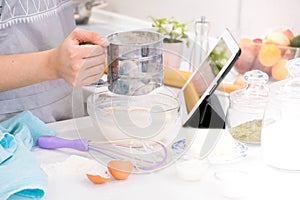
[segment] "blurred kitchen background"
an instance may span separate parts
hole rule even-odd
[[[249,1],[243,0],[228,0],[224,1],[218,0],[212,0],[208,1],[200,0],[187,0],[183,1],[179,0],[106,0],[108,5],[101,9],[144,20],[150,21],[149,16],[162,17],[173,17],[184,22],[191,23],[202,16],[206,16],[207,20],[211,22],[210,36],[214,37],[219,35],[225,27],[229,28],[236,37],[246,36],[249,37],[258,37],[262,36],[268,32],[277,28],[290,27],[296,35],[300,33],[300,11],[299,13],[300,4],[300,0],[253,0]]]

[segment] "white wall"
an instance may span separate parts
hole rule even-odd
[[[241,24],[241,28],[243,35],[258,35],[264,34],[269,31],[277,28],[284,27],[290,27],[294,30],[294,34],[299,35],[300,33],[300,0],[251,0],[245,1],[247,0],[242,0]]]
[[[229,28],[236,37],[244,36],[257,37],[264,35],[266,32],[279,27],[290,27],[294,30],[295,34],[300,34],[300,0],[218,0],[211,0],[207,1],[201,0],[136,0],[107,0],[109,4],[105,9],[111,11],[150,21],[149,16],[164,17],[173,17],[185,22],[191,22],[196,19],[198,19],[202,16],[206,16],[211,25],[210,35],[214,37],[220,34],[225,27]]]

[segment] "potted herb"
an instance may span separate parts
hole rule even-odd
[[[163,55],[164,65],[165,67],[180,68],[184,41],[187,47],[189,47],[189,43],[186,26],[186,24],[173,19],[163,18],[159,18],[151,17],[152,23],[152,27],[156,29],[156,31],[160,33],[165,36],[164,40],[163,41],[163,48],[164,52]]]
[[[152,22],[152,27],[157,29],[157,31],[165,36],[164,42],[167,43],[182,43],[184,39],[186,41],[187,48],[189,46],[188,35],[186,34],[187,30],[186,29],[186,24],[173,19],[163,18],[155,18],[151,16]]]

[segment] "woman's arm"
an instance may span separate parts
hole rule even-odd
[[[58,79],[57,78],[50,66],[49,59],[51,54],[51,50],[47,51],[28,54],[8,55],[4,55],[0,56],[0,91],[4,91],[21,87],[29,85],[48,80]]]
[[[59,47],[45,51],[27,54],[5,55],[0,55],[0,91],[4,91],[26,86],[45,81],[63,78],[72,85],[76,87],[80,87],[95,82],[100,79],[103,74],[105,59],[105,49],[108,43],[105,39],[101,38],[98,34],[84,30],[75,29],[63,42]],[[83,43],[90,43],[94,45],[80,45]]]

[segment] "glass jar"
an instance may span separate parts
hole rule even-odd
[[[247,82],[247,87],[243,89],[230,93],[230,102],[226,117],[226,126],[231,135],[237,140],[242,142],[249,143],[260,143],[261,137],[261,133],[262,121],[265,108],[268,98],[269,89],[265,86],[269,78],[267,74],[259,70],[253,70],[245,73],[244,77]]]
[[[264,160],[266,163],[275,167],[292,170],[300,170],[300,161],[299,157],[300,147],[299,143],[300,139],[299,129],[300,119],[300,58],[287,61],[287,65],[289,72],[289,78],[282,81],[276,82],[270,85],[270,99],[267,105],[263,120],[262,137],[262,147]]]

